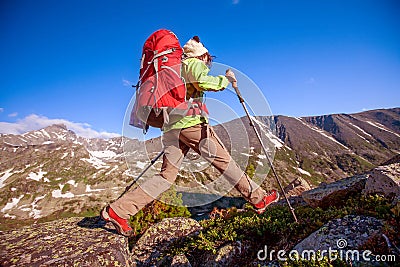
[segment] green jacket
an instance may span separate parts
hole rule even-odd
[[[208,75],[210,70],[204,62],[196,58],[188,58],[182,61],[181,75],[185,82],[187,90],[186,99],[195,98],[199,101],[203,101],[204,97],[205,91],[217,91],[221,90],[225,88],[229,85],[229,81],[226,77],[222,75],[216,76],[212,76]],[[200,115],[194,116],[188,116],[184,117],[178,121],[164,127],[163,131],[166,132],[173,129],[181,129],[190,127],[204,122],[208,123],[208,119]]]

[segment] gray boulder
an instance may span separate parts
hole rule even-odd
[[[312,251],[323,250],[327,251],[331,250],[341,251],[356,250],[367,242],[371,238],[380,233],[384,223],[377,219],[372,217],[353,215],[349,215],[339,219],[334,219],[326,224],[296,245],[293,249],[297,251],[300,255],[305,251]]]
[[[22,228],[8,231],[0,233],[0,266],[134,266],[128,247],[128,239],[119,235],[112,229],[105,228],[105,223],[97,217],[93,218],[70,218],[39,224],[35,224]]]
[[[359,175],[347,178],[345,178],[329,184],[323,184],[316,188],[302,193],[302,197],[306,203],[313,207],[320,207],[325,208],[333,205],[342,203],[346,199],[352,194],[359,192],[364,188],[369,175],[365,174],[366,175]]]
[[[388,165],[384,166],[380,166],[372,170],[370,175],[367,181],[364,189],[362,194],[381,194],[388,198],[393,199],[400,199],[400,163],[395,163]]]
[[[138,266],[156,266],[165,265],[168,259],[160,258],[163,252],[167,250],[170,244],[188,236],[197,234],[202,228],[198,222],[189,218],[167,218],[154,225],[147,230],[136,243],[132,249],[133,257]]]
[[[180,255],[175,255],[172,260],[171,267],[192,267],[192,266],[187,258],[184,254],[178,254]]]
[[[201,262],[199,262],[199,266],[205,266],[203,267],[212,266],[237,266],[244,254],[248,253],[250,246],[249,242],[236,241],[238,242],[231,242],[220,247],[215,254],[211,253],[205,255]]]

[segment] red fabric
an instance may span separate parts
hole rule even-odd
[[[155,109],[163,107],[175,108],[185,110],[189,109],[186,100],[186,88],[180,76],[181,68],[181,62],[183,51],[180,45],[179,41],[174,33],[165,29],[161,29],[150,35],[144,44],[142,55],[142,65],[140,71],[140,85],[134,108],[131,115],[131,124],[135,126],[142,127],[139,120],[134,117],[139,109],[146,106]],[[189,110],[187,115],[200,115],[202,110],[208,114],[208,110],[203,103],[199,103],[199,107],[196,107]],[[157,54],[162,53],[172,48],[173,52],[157,57]],[[157,61],[155,65],[153,61]],[[158,66],[156,71],[155,66]]]

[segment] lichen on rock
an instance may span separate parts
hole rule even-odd
[[[390,165],[380,166],[372,170],[370,175],[367,181],[364,189],[362,194],[379,194],[383,195],[388,198],[393,199],[400,199],[400,163],[395,163]]]
[[[0,246],[0,266],[134,266],[130,256],[127,238],[116,234],[114,230],[105,227],[105,223],[97,217],[91,218],[69,218],[40,224],[36,224],[15,230],[6,231],[1,233]]]
[[[360,192],[364,187],[369,175],[365,174],[363,175],[359,175],[339,180],[335,182],[329,184],[325,184],[311,190],[303,192],[302,195],[303,199],[312,207],[320,207],[325,208],[336,204],[341,204],[347,197],[354,193]]]
[[[356,249],[366,243],[371,238],[380,232],[384,224],[379,220],[373,217],[362,216],[358,215],[349,215],[342,218],[332,220],[310,235],[295,246],[294,249],[300,254],[306,250],[320,251],[329,249],[338,250]]]
[[[181,239],[191,235],[197,234],[202,228],[198,222],[189,218],[167,218],[149,228],[136,243],[132,249],[133,257],[138,265],[139,266],[151,266],[155,265],[158,266],[164,260],[160,258],[163,252],[167,250],[170,244]]]

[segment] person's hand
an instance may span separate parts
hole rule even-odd
[[[237,82],[235,75],[232,70],[229,69],[227,70],[226,71],[225,77],[228,79],[229,82],[234,83],[232,82]]]
[[[232,83],[232,87],[235,88],[237,88],[237,81],[235,75],[232,70],[228,69],[226,72],[225,76],[228,80],[228,81]]]

